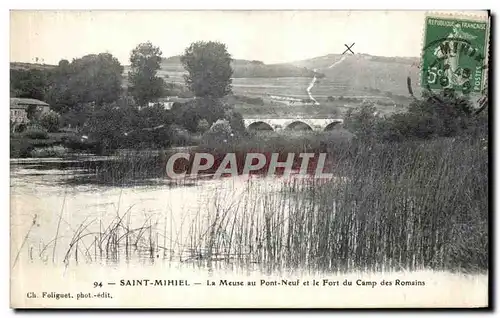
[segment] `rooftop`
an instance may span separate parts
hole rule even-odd
[[[30,105],[43,106],[48,106],[50,105],[42,101],[36,99],[26,98],[10,98],[10,107],[13,108],[23,108]]]

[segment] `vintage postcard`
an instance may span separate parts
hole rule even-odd
[[[22,11],[10,11],[10,305],[17,308],[489,308],[489,194],[488,85],[490,34],[490,12],[486,11]]]

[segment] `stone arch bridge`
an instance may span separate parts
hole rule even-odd
[[[325,119],[303,118],[277,119],[255,119],[245,118],[244,120],[245,128],[248,130],[271,130],[275,131],[284,130],[302,130],[323,131],[327,131],[333,129],[338,125],[340,125],[343,123],[343,119]]]

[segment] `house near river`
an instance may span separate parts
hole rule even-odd
[[[47,103],[40,100],[28,98],[10,98],[10,119],[13,129],[21,125],[25,125],[29,123],[28,112],[32,110],[37,116],[50,111],[50,105]]]

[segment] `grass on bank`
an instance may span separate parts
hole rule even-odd
[[[425,269],[482,273],[488,269],[488,150],[482,140],[462,138],[439,138],[434,140],[393,143],[351,144],[335,148],[334,175],[343,177],[330,180],[311,179],[288,183],[281,191],[260,192],[250,184],[248,193],[254,195],[247,200],[226,200],[218,197],[206,216],[199,215],[192,220],[187,236],[178,240],[175,254],[186,248],[194,255],[191,259],[205,266],[220,261],[240,264],[248,267],[256,265],[267,271],[281,271],[298,269],[312,271],[351,271],[412,270]],[[145,219],[145,226],[133,229],[124,225],[126,212],[108,226],[88,235],[84,235],[85,223],[76,231],[65,258],[75,261],[81,253],[94,251],[94,257],[104,251],[103,258],[117,259],[133,246],[130,242],[141,241],[147,251],[168,248],[159,244],[166,235],[164,230]],[[112,182],[124,177],[123,173],[152,176],[164,171],[161,165],[146,164],[147,159],[130,156],[116,168],[110,166],[102,171]],[[149,153],[149,163],[162,163],[161,154]]]

